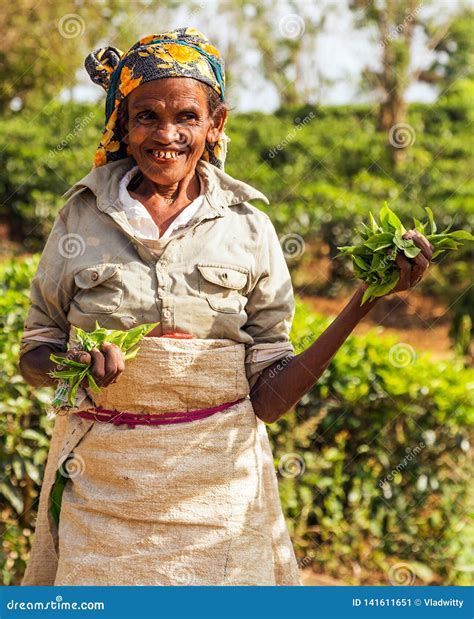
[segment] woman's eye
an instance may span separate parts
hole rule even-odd
[[[137,115],[137,119],[141,121],[145,120],[149,120],[153,119],[153,113],[151,112],[142,112]]]
[[[186,121],[191,120],[196,120],[197,118],[196,114],[191,112],[187,113],[184,113],[180,115],[180,117],[181,119]]]

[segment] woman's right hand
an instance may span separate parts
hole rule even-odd
[[[95,349],[89,353],[77,348],[72,348],[66,353],[57,354],[59,356],[66,357],[74,361],[88,365],[90,364],[92,376],[99,387],[106,387],[111,384],[117,382],[124,370],[125,366],[123,355],[119,347],[114,344],[107,342],[103,342],[101,346],[101,350]],[[87,386],[87,379],[85,379],[84,385]]]

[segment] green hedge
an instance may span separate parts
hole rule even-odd
[[[303,277],[306,292],[336,293],[342,282],[348,281],[350,260],[330,261],[329,285],[326,276],[314,278],[313,255],[327,247],[331,258],[337,253],[336,246],[354,244],[354,228],[367,219],[370,209],[376,214],[385,200],[410,224],[412,215],[423,218],[425,206],[430,206],[441,226],[455,220],[455,227],[474,228],[474,180],[471,173],[473,162],[469,128],[473,115],[468,99],[458,96],[430,105],[411,105],[408,120],[415,137],[404,166],[393,169],[387,145],[387,135],[376,132],[374,109],[364,105],[320,108],[312,106],[282,109],[271,115],[261,113],[231,114],[227,128],[231,140],[226,171],[254,185],[268,195],[272,203],[267,209],[280,235],[296,234],[303,238],[305,251],[300,259],[289,260],[291,270],[302,269],[308,276]],[[102,128],[103,105],[62,105],[53,102],[39,112],[13,114],[0,126],[0,198],[6,209],[0,221],[10,225],[12,235],[32,251],[41,248],[57,212],[64,202],[61,196],[67,188],[89,171]],[[422,289],[446,303],[453,318],[453,334],[461,344],[474,321],[474,288],[469,287],[473,248],[466,247],[453,256],[440,256],[441,267],[432,268],[432,276],[421,284]]]
[[[3,584],[17,584],[26,564],[37,506],[38,495],[48,451],[52,425],[52,420],[47,417],[47,404],[50,399],[50,389],[34,389],[25,383],[18,370],[19,343],[29,302],[28,295],[31,279],[37,267],[38,256],[4,262],[0,266],[0,364],[2,368],[0,375],[0,494],[1,528],[0,566]]]
[[[37,113],[17,113],[3,122],[0,131],[0,194],[6,210],[6,220],[10,225],[13,238],[22,241],[26,249],[41,249],[50,230],[55,217],[65,201],[61,197],[68,187],[85,175],[91,168],[95,150],[101,135],[100,129],[102,112],[97,106],[83,105],[64,106],[56,103],[52,103]]]
[[[380,328],[366,335],[349,337],[317,385],[272,431],[277,465],[282,469],[280,489],[288,521],[300,552],[321,571],[355,584],[389,583],[402,577],[405,563],[420,583],[467,584],[473,580],[468,568],[474,558],[473,496],[469,482],[472,469],[472,443],[474,420],[474,372],[463,367],[462,359],[436,362],[393,336],[387,337]],[[299,302],[293,328],[293,340],[298,352],[306,348],[330,322],[309,311]],[[285,475],[286,458],[290,473]]]
[[[230,115],[228,133],[231,139],[227,167],[229,173],[253,184],[269,195],[272,203],[268,208],[280,233],[294,231],[306,238],[317,237],[337,245],[350,240],[357,219],[366,217],[370,209],[377,211],[385,200],[406,216],[423,216],[423,206],[431,206],[441,223],[449,223],[455,214],[457,225],[473,224],[474,220],[474,182],[471,175],[472,151],[468,127],[470,111],[465,104],[438,104],[430,106],[411,105],[408,121],[415,131],[415,141],[409,150],[406,164],[397,170],[391,167],[386,135],[376,131],[374,112],[367,106],[350,106],[326,108],[310,107],[283,109],[272,115],[257,113]],[[19,113],[5,120],[0,130],[0,192],[9,217],[18,223],[18,234],[25,234],[30,244],[42,244],[52,219],[61,205],[61,194],[74,182],[89,171],[102,128],[102,105],[52,104],[37,113]]]
[[[344,579],[347,583],[388,582],[406,562],[421,581],[448,584],[468,584],[469,572],[465,569],[474,559],[472,532],[469,536],[469,467],[473,451],[468,447],[474,421],[472,403],[473,371],[464,368],[461,361],[435,363],[425,355],[414,354],[410,347],[375,331],[367,335],[350,337],[312,392],[276,424],[267,426],[272,441],[285,513],[302,565],[314,564],[318,571]],[[0,359],[4,372],[1,376],[0,467],[3,472],[0,488],[3,545],[0,550],[0,562],[4,584],[18,584],[25,567],[33,531],[40,485],[53,423],[47,412],[51,389],[35,390],[26,385],[18,372],[17,363],[20,336],[28,303],[27,294],[38,257],[7,261],[0,266],[0,308],[1,312]],[[328,320],[309,312],[299,301],[291,337],[299,353],[328,325]]]

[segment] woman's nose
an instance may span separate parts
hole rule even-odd
[[[153,137],[159,142],[165,144],[177,141],[180,139],[180,135],[178,129],[175,124],[169,123],[164,124],[159,124],[155,125],[153,132]]]

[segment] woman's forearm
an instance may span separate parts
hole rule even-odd
[[[311,389],[327,367],[333,357],[355,327],[377,302],[377,299],[360,306],[361,301],[366,285],[361,285],[353,296],[333,322],[309,348],[299,355],[280,360],[265,369],[252,389],[250,395],[253,407],[257,416],[267,423],[274,422],[289,410]]]
[[[57,379],[52,378],[47,374],[54,369],[57,364],[50,360],[50,354],[57,351],[46,345],[42,345],[22,355],[19,365],[20,371],[26,382],[34,387],[57,386]]]

